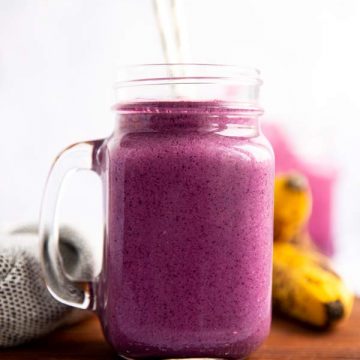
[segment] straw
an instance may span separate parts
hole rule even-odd
[[[165,63],[172,64],[180,64],[184,62],[184,49],[185,45],[184,33],[185,29],[180,2],[176,0],[153,0],[153,7],[160,38]],[[184,67],[180,65],[176,66],[169,66],[168,69],[170,77],[184,76]]]

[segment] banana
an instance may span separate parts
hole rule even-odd
[[[326,328],[331,327],[349,316],[352,308],[354,297],[352,293],[345,285],[340,277],[336,274],[332,268],[329,259],[312,249],[303,248],[291,243],[283,242],[274,242],[273,267],[273,308],[288,316],[319,328]]]
[[[299,234],[304,230],[310,216],[312,205],[312,200],[310,188],[306,178],[300,174],[296,173],[290,173],[286,174],[280,174],[276,176],[275,183],[274,214],[274,240],[283,242],[294,241],[299,238]]]
[[[317,251],[306,228],[312,210],[312,200],[310,188],[306,179],[302,175],[294,173],[276,175],[275,183],[274,222],[273,286],[273,308],[290,317],[319,328],[327,328],[339,323],[350,315],[355,295],[345,286],[343,281],[334,271],[329,259]]]

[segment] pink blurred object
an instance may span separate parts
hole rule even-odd
[[[266,123],[263,127],[264,133],[271,143],[274,149],[276,160],[276,172],[297,171],[305,175],[308,179],[311,187],[313,199],[313,209],[309,224],[309,229],[314,241],[321,251],[328,255],[332,255],[334,251],[333,226],[333,207],[334,187],[336,182],[337,174],[336,168],[326,167],[320,164],[312,163],[306,159],[300,158],[294,151],[289,138],[283,130],[277,125],[273,123]]]

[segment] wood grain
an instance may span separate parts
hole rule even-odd
[[[329,332],[319,332],[304,328],[299,325],[283,319],[274,318],[270,336],[260,349],[250,356],[249,360],[318,360],[322,359],[333,360],[353,360],[360,359],[360,300],[358,299],[355,304],[354,312],[348,322],[342,326]],[[118,359],[104,340],[97,318],[94,317],[80,324],[69,328],[62,329],[42,339],[28,345],[8,350],[0,350],[0,360],[17,360],[21,359],[32,360],[108,360]]]

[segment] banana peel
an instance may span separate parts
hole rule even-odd
[[[274,212],[274,241],[291,241],[303,230],[309,219],[312,207],[312,198],[310,188],[307,179],[299,173],[291,173],[287,174],[281,174],[276,176],[275,181]]]
[[[349,316],[353,307],[354,296],[341,278],[334,270],[329,258],[317,251],[306,228],[312,207],[311,192],[307,180],[299,174],[291,173],[277,176],[275,182],[274,237],[273,270],[273,309],[290,317],[318,328],[325,329],[339,324]]]
[[[347,288],[342,280],[332,268],[327,258],[313,250],[307,250],[290,243],[274,243],[274,250],[273,277],[273,305],[274,309],[303,322],[321,328],[327,328],[337,324],[348,317],[350,315],[354,299],[352,292]]]

